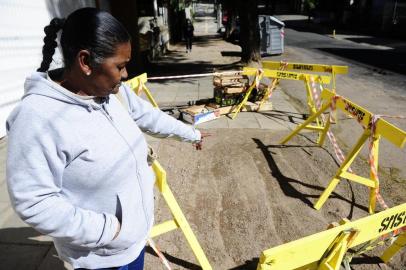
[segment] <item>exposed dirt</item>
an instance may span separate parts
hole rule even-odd
[[[367,209],[369,192],[366,187],[353,182],[342,181],[320,211],[315,210],[312,206],[328,183],[338,167],[330,147],[323,148],[315,147],[313,135],[308,134],[294,138],[287,147],[281,147],[277,142],[287,133],[274,133],[265,130],[249,129],[218,129],[209,131],[214,134],[205,143],[203,152],[194,151],[190,145],[171,140],[162,140],[158,148],[159,160],[168,173],[169,184],[209,260],[214,269],[256,269],[261,251],[326,229],[329,223],[345,218],[353,220],[368,216]],[[157,237],[156,241],[175,269],[198,269],[198,264],[181,232],[179,230]],[[366,270],[383,269],[404,270],[406,263],[406,250],[402,251],[395,256],[388,265],[377,262],[382,249],[377,249],[353,260],[353,270]],[[406,191],[406,183],[400,183],[394,188],[390,185],[382,185],[382,193],[389,205],[396,205],[403,202]],[[156,192],[156,223],[171,217],[162,197]],[[149,250],[146,259],[146,269],[164,269],[153,251]],[[357,159],[352,167],[358,174],[368,175],[368,166],[365,160]],[[382,173],[382,183],[388,182],[390,174]]]

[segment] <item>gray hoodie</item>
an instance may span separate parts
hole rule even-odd
[[[141,130],[164,136],[176,136],[185,141],[199,141],[201,136],[199,131],[178,121],[157,109],[137,96],[126,85],[120,86],[120,93],[128,104],[128,110],[114,95],[110,95],[100,104],[90,102],[66,93],[66,89],[47,79],[46,74],[36,72],[25,81],[25,94],[21,102],[7,119],[8,142],[7,177],[9,193],[14,209],[22,219],[41,233],[52,236],[60,257],[77,268],[104,268],[124,265],[135,259],[143,248],[153,223],[153,189],[155,177],[151,168],[147,163],[147,144]],[[119,221],[122,228],[118,236],[113,240]]]

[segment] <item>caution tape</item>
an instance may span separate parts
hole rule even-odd
[[[333,116],[337,114],[335,113],[336,109],[336,105],[337,99],[340,97],[336,95],[332,98],[332,101],[330,107],[331,112],[330,115],[330,122],[335,123],[336,121],[335,117]],[[320,86],[321,88],[321,85]],[[335,94],[335,91],[334,92]]]
[[[340,164],[344,162],[345,158],[345,156],[342,151],[338,144],[333,132],[329,131],[327,131],[327,135],[331,144],[333,145],[333,147],[336,157],[338,160]],[[314,77],[310,77],[312,93],[315,101],[317,110],[321,109],[321,100],[316,88],[316,83],[314,79]],[[333,97],[331,108],[333,106],[335,110],[335,106],[336,100],[341,97],[340,96]],[[321,114],[322,121],[324,122],[326,121],[323,114],[322,116]],[[351,168],[349,166],[348,171],[352,173],[353,172]]]
[[[379,179],[377,171],[374,160],[375,160],[373,148],[374,146],[373,142],[373,138],[375,133],[376,126],[376,122],[379,118],[372,117],[371,122],[371,134],[369,148],[369,163],[371,168],[371,172],[379,184]],[[330,130],[327,133],[329,140],[333,146],[334,151],[336,156],[340,163],[340,164],[344,162],[345,156],[340,148],[334,135]],[[313,77],[311,77],[312,92],[316,103],[317,109],[320,109],[321,103],[320,97],[317,92],[315,81]],[[379,186],[376,190],[376,198],[379,204],[385,209],[389,208],[379,191]],[[335,107],[336,100],[341,96],[334,96],[330,107],[334,112],[336,105]],[[354,173],[350,166],[347,170],[351,173]],[[322,117],[323,122],[325,122],[323,114]],[[331,112],[329,116],[331,120]]]
[[[279,79],[277,78],[273,78],[272,83],[268,85],[268,98],[269,100],[272,96],[273,90],[274,90],[276,86],[279,81]],[[279,69],[280,70],[282,71],[285,70],[288,65],[288,62],[281,61],[281,65]]]
[[[238,70],[234,71],[220,72],[207,73],[191,74],[182,75],[168,76],[148,77],[148,81],[157,80],[163,80],[176,79],[191,78],[195,78],[212,76],[229,75],[240,74],[244,71]]]
[[[276,87],[276,86],[280,79],[278,78],[273,78],[271,83],[268,84],[266,91],[263,97],[260,102],[256,111],[258,112],[259,111],[266,100],[270,100],[272,96],[273,92]],[[282,71],[287,67],[288,63],[286,62],[281,61],[280,63],[281,65],[278,70]],[[259,89],[258,87],[257,89]]]
[[[259,89],[259,87],[263,72],[263,70],[261,69],[257,69],[257,72],[255,78],[255,86],[258,91]]]
[[[376,125],[378,120],[383,117],[399,119],[406,119],[406,117],[402,116],[380,115],[373,115],[370,122],[370,127],[371,131],[369,147],[369,162],[371,170],[371,173],[373,176],[377,181],[379,184],[379,178],[377,169],[375,163],[376,158],[374,152],[375,154],[374,147],[374,141],[376,129]],[[389,208],[387,204],[385,202],[381,194],[380,195],[379,186],[376,190],[376,198],[381,206],[385,209]]]
[[[332,102],[330,106],[330,109],[331,111],[329,115],[331,124],[332,123],[336,123],[336,119],[335,119],[334,115],[336,115],[335,110],[336,112],[336,102],[338,98],[340,98],[341,97],[337,95],[333,97]],[[319,84],[320,94],[323,90],[323,86],[322,83],[319,82],[318,86]],[[321,107],[320,100],[319,98],[319,105],[320,107],[318,109]],[[333,93],[336,93],[335,89],[333,89]]]
[[[380,241],[379,237],[401,227],[403,222],[394,225],[382,226],[382,220],[392,220],[406,211],[406,203],[354,221],[346,219],[342,219],[338,225],[329,226],[327,230],[262,251],[257,268],[259,270],[269,270],[273,269],[280,270],[309,269],[341,269],[341,264],[347,265],[346,269],[350,269],[350,262],[353,257],[373,248],[381,243],[385,243],[389,240]],[[386,263],[402,248],[406,235],[402,235],[398,240],[385,250],[384,254],[380,258]]]
[[[368,156],[371,174],[378,184],[380,183],[379,178],[378,171],[376,167],[376,160],[374,148],[375,146],[374,142],[375,138],[376,129],[376,125],[379,119],[384,116],[389,118],[406,119],[406,117],[402,116],[377,115],[376,115],[371,116],[370,125],[371,133],[370,135],[369,152]],[[393,243],[397,237],[402,231],[406,231],[406,227],[403,227],[394,231],[390,234],[383,235],[380,239],[376,244],[372,243],[360,249],[357,253],[361,254],[376,247],[376,246],[383,245],[386,241],[390,241]],[[375,195],[376,199],[383,209],[389,209],[389,208],[380,192],[379,185],[375,190]],[[352,255],[349,259],[349,263],[352,259]]]
[[[321,102],[320,97],[317,92],[315,79],[314,78],[312,75],[310,78],[311,86],[313,97],[315,101],[316,105],[316,109],[319,110],[321,107]]]
[[[356,249],[350,250],[352,251],[348,250],[343,259],[343,263],[345,270],[351,270],[353,269],[349,266],[353,258],[357,256],[361,255],[378,247],[387,244],[387,242],[393,242],[396,237],[394,236],[390,238],[384,238],[389,235],[391,233],[384,235],[373,240],[367,242],[362,245],[355,250]]]
[[[153,238],[149,238],[147,241],[149,245],[155,252],[158,256],[161,261],[164,265],[167,270],[171,270],[171,268],[168,261],[164,255],[163,254],[159,249],[155,243],[152,239]]]
[[[375,163],[376,158],[374,152],[375,154],[374,147],[374,141],[376,128],[376,124],[378,120],[380,117],[379,115],[373,115],[370,122],[370,127],[371,131],[369,147],[369,164],[371,169],[371,173],[374,179],[379,183],[379,178],[377,170]],[[379,191],[379,186],[377,186],[375,194],[376,198],[381,206],[385,209],[389,208],[387,204],[385,202]]]
[[[142,93],[144,86],[144,84],[140,79],[137,91],[137,95],[140,95]]]

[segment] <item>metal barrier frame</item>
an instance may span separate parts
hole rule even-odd
[[[376,205],[376,193],[379,189],[379,181],[371,171],[370,178],[363,177],[347,171],[360,152],[363,146],[371,136],[371,128],[370,124],[373,114],[364,108],[341,96],[336,96],[331,90],[324,89],[321,95],[324,104],[319,110],[300,125],[287,136],[281,140],[280,144],[285,144],[303,129],[304,129],[317,118],[331,107],[333,101],[336,108],[351,116],[356,118],[365,129],[355,145],[350,151],[348,155],[337,171],[335,175],[314,206],[315,209],[319,210],[331,194],[340,181],[341,177],[361,184],[370,188],[370,195],[369,212],[374,213]],[[406,132],[389,123],[385,120],[381,118],[377,120],[375,134],[373,134],[374,154],[375,158],[374,162],[375,168],[378,168],[379,142],[382,137],[386,139],[399,148],[403,148],[406,141]],[[328,131],[330,126],[329,117],[326,123],[321,130],[321,139],[319,145],[321,146]]]
[[[331,74],[332,81],[331,86],[332,91],[336,94],[336,74],[348,74],[348,66],[332,65],[316,64],[304,63],[277,61],[261,61],[263,67],[269,69],[279,69],[283,66],[285,70],[292,70],[309,72],[327,73]],[[337,122],[337,118],[334,111],[333,122]]]
[[[166,202],[172,214],[173,219],[164,222],[160,224],[155,225],[151,230],[150,237],[153,238],[171,231],[179,228],[183,233],[197,260],[200,264],[203,270],[211,270],[212,268],[205,254],[184,215],[171,190],[167,182],[166,175],[166,171],[162,167],[156,159],[152,165],[154,171],[156,176],[156,185]]]
[[[232,119],[234,119],[240,111],[242,106],[246,103],[252,91],[263,77],[278,79],[299,80],[305,83],[307,98],[307,104],[310,116],[314,115],[317,111],[317,107],[315,102],[315,98],[312,93],[311,86],[311,81],[314,80],[322,84],[328,84],[332,81],[330,76],[322,76],[314,74],[310,74],[294,72],[280,70],[260,69],[248,67],[244,67],[243,74],[249,76],[255,76],[253,82],[247,91],[243,100],[233,111]],[[308,123],[305,128],[312,130],[316,130],[320,132],[323,130],[323,126],[321,124],[321,119],[317,116],[313,121]],[[311,124],[315,121],[315,125]],[[319,136],[319,140],[321,139]]]
[[[153,160],[152,167],[156,176],[156,185],[163,197],[171,212],[173,219],[164,222],[156,225],[151,230],[150,237],[153,238],[179,228],[183,233],[197,260],[200,264],[203,270],[211,270],[212,268],[206,256],[181,209],[168,185],[166,177],[166,172],[162,167],[157,160]],[[149,90],[145,85],[147,81],[147,74],[145,73],[131,79],[126,82],[138,96],[144,91],[152,105],[158,109],[158,106]]]
[[[324,231],[290,242],[266,250],[261,253],[257,269],[258,270],[339,270],[345,254],[348,250],[361,244],[375,240],[382,236],[406,227],[406,203],[352,222],[345,219],[341,220],[340,225],[334,225]],[[403,231],[394,243],[386,249],[381,258],[386,264],[400,249],[406,245],[406,231]]]
[[[158,108],[158,104],[156,102],[147,86],[145,84],[147,81],[148,80],[147,73],[144,73],[131,79],[126,81],[125,83],[129,85],[138,96],[141,95],[142,92],[146,92],[145,93],[148,99],[153,106]]]

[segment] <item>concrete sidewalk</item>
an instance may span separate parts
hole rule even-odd
[[[225,70],[236,70],[236,65],[239,61],[241,48],[238,46],[227,42],[217,33],[215,17],[197,17],[195,24],[195,37],[192,52],[187,53],[183,44],[178,44],[170,48],[170,53],[164,57],[157,63],[152,65],[149,77],[157,77],[171,75],[183,75],[208,73]],[[200,100],[213,98],[213,91],[212,76],[200,78],[173,79],[163,80],[150,80],[147,85],[160,107],[166,108],[177,107],[185,107],[189,104],[193,104]],[[281,116],[283,112],[289,114],[298,114],[297,110],[288,102],[289,98],[280,91],[275,91],[272,97],[273,105],[273,112],[267,112],[258,113],[248,112],[241,112],[235,120],[225,117],[198,125],[197,127],[205,129],[216,128],[253,128],[279,130],[286,130],[287,126],[290,122],[286,116]],[[205,14],[211,14],[210,6],[206,8],[209,10],[201,10]]]

